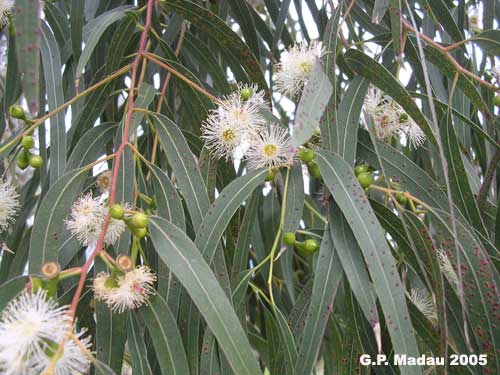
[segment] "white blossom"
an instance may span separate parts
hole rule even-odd
[[[384,141],[388,141],[394,138],[399,139],[401,135],[405,136],[407,143],[410,148],[418,148],[425,142],[426,138],[425,134],[419,126],[404,110],[400,105],[389,96],[383,94],[383,92],[377,88],[371,87],[366,95],[364,103],[364,107],[367,117],[367,121],[372,120],[374,125],[375,133],[377,138]]]
[[[288,166],[292,164],[295,151],[290,140],[287,129],[280,127],[277,125],[270,125],[268,128],[262,131],[255,137],[252,140],[248,151],[246,157],[249,169],[258,169],[266,166],[269,169],[278,169],[281,167]]]
[[[69,220],[65,221],[67,227],[71,232],[84,246],[95,245],[102,230],[106,216],[108,212],[108,207],[96,197],[93,197],[90,193],[81,197],[73,204]],[[121,220],[111,218],[104,239],[104,243],[109,245],[115,243],[120,237],[126,229],[126,224]]]
[[[410,294],[407,293],[410,300],[431,323],[436,327],[438,320],[436,308],[434,303],[432,297],[426,289],[411,289]]]
[[[405,131],[407,138],[408,143],[410,148],[414,148],[416,149],[424,144],[426,138],[425,134],[415,121],[410,118],[409,119],[407,126],[406,124]]]
[[[4,181],[0,183],[0,230],[5,230],[14,220],[15,215],[19,207],[19,196],[14,187],[9,183]]]
[[[156,275],[146,266],[139,266],[133,270],[120,274],[110,274],[106,272],[101,272],[95,277],[93,285],[94,293],[96,299],[104,301],[113,312],[121,313],[127,310],[133,309],[145,304],[149,300],[149,295],[154,294],[154,283],[156,280]]]
[[[305,41],[295,45],[281,54],[281,61],[276,65],[277,70],[275,74],[275,86],[277,91],[292,98],[296,96],[307,82],[311,75],[313,66],[316,61],[320,59],[325,52],[322,46],[321,42],[313,41],[309,45]]]
[[[237,147],[242,146],[257,132],[265,125],[266,121],[261,112],[270,109],[268,102],[264,98],[264,93],[258,90],[255,85],[238,85],[238,89],[223,100],[216,109],[212,111],[201,127],[202,133],[202,137],[205,141],[206,147],[218,158],[228,158],[233,156],[233,152]],[[247,88],[252,91],[251,97],[246,100],[240,94],[242,90]]]
[[[56,344],[58,339],[63,337],[67,329],[67,307],[59,307],[54,300],[48,299],[45,291],[39,291],[33,294],[26,291],[10,302],[2,313],[0,324],[0,373],[8,375],[31,374],[39,364],[39,359],[45,356],[45,352],[48,348],[49,343]]]
[[[70,337],[65,343],[62,349],[60,356],[57,360],[54,370],[54,375],[82,375],[87,374],[90,366],[90,359],[78,344]],[[36,374],[43,374],[43,372],[49,365],[52,358],[46,354],[48,353],[55,354],[55,349],[52,353],[46,349],[45,352],[35,357],[37,362],[36,369]],[[74,332],[74,335],[83,346],[88,350],[91,346],[91,336],[82,337],[87,330],[83,330],[79,332]],[[62,336],[55,342],[61,342],[63,338]]]

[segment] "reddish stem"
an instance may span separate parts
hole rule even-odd
[[[121,143],[116,151],[115,159],[113,165],[113,172],[109,198],[109,206],[115,204],[118,175],[122,155],[126,145],[128,143],[129,131],[134,108],[134,99],[136,88],[136,82],[137,72],[146,47],[147,39],[147,35],[151,27],[152,10],[155,0],[148,0],[147,8],[146,21],[141,37],[138,52],[135,57],[132,67],[131,83],[128,100],[128,106],[122,136]],[[85,263],[82,267],[79,282],[75,293],[73,297],[69,312],[70,316],[74,320],[79,299],[83,290],[84,285],[88,271],[92,263],[103,247],[104,238],[111,219],[109,213],[106,217],[100,234],[97,242],[95,248]]]

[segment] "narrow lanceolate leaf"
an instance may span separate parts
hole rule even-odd
[[[255,218],[260,201],[261,191],[255,190],[245,206],[245,211],[238,235],[237,244],[233,258],[231,274],[231,279],[235,278],[238,274],[246,269],[248,262],[249,249],[251,242],[251,237],[252,229],[255,223]]]
[[[455,203],[469,222],[473,226],[484,234],[486,230],[483,223],[470,185],[462,158],[462,152],[452,124],[451,115],[448,111],[445,119],[445,123],[441,125],[444,152],[448,161],[448,173],[450,181],[450,187],[453,199]]]
[[[117,126],[115,123],[103,123],[90,129],[81,137],[71,153],[66,166],[66,170],[68,171],[85,166],[96,160],[105,153],[105,147],[112,139],[116,132]]]
[[[342,269],[337,255],[334,248],[329,230],[327,229],[322,241],[317,264],[315,271],[313,289],[305,326],[294,369],[293,375],[310,375],[313,371],[328,319],[333,309],[333,301],[342,276]]]
[[[104,33],[112,24],[125,16],[125,12],[133,7],[127,6],[121,6],[113,9],[105,13],[94,19],[86,25],[90,35],[85,40],[85,47],[81,55],[76,68],[76,79],[79,80],[99,41]]]
[[[17,37],[16,44],[18,60],[17,58],[19,71],[21,75],[21,80],[23,91],[27,99],[30,111],[34,114],[39,111],[39,96],[40,80],[39,76],[40,60],[40,18],[39,14],[40,10],[38,2],[30,0],[15,0],[15,19],[14,23]]]
[[[174,273],[187,291],[203,316],[218,342],[235,373],[243,375],[255,375],[262,374],[258,365],[247,337],[231,304],[209,267],[192,241],[177,227],[161,218],[153,217],[149,226],[153,243],[158,254],[166,264]]]
[[[359,76],[352,81],[339,106],[338,114],[338,118],[335,125],[336,131],[336,138],[337,149],[331,150],[342,156],[350,165],[354,165],[354,161],[356,155],[357,137],[359,125],[359,120],[365,97],[368,89],[369,81]]]
[[[96,329],[96,358],[105,364],[117,374],[121,374],[122,360],[126,339],[127,313],[115,314],[111,312],[104,302],[97,300],[95,309]],[[100,371],[96,367],[96,375],[106,375],[110,373],[106,371]]]
[[[135,162],[133,154],[130,148],[126,147],[123,152],[118,174],[116,189],[116,203],[122,204],[127,203],[131,205],[134,203],[134,186],[130,182],[135,180]],[[118,242],[115,246],[115,248],[118,253],[127,253],[129,248],[130,240],[130,231],[126,231],[120,238]]]
[[[229,54],[240,63],[245,70],[250,81],[258,84],[260,88],[266,92],[266,96],[270,99],[270,95],[265,78],[258,61],[250,49],[227,24],[213,13],[191,1],[183,0],[170,0],[166,5],[184,18],[191,22],[211,39],[218,44]]]
[[[47,24],[44,21],[41,25],[41,54],[43,61],[43,66],[49,111],[52,111],[64,103],[64,95],[62,81],[60,55],[58,45],[52,32]],[[51,185],[61,177],[65,173],[66,157],[66,138],[65,115],[63,110],[50,118],[50,175]]]
[[[375,1],[372,14],[372,22],[377,24],[381,22],[380,21],[384,16],[389,6],[390,2],[390,0],[375,0]]]
[[[163,375],[183,375],[189,373],[189,369],[186,356],[177,324],[176,320],[170,309],[161,296],[158,295],[150,297],[148,305],[141,307],[139,312],[145,323],[152,339],[158,361]]]
[[[185,216],[181,200],[175,188],[166,173],[156,166],[152,164],[147,164],[151,172],[153,189],[155,193],[155,202],[157,215],[166,219],[182,229],[185,230]]]
[[[470,322],[470,332],[477,341],[479,350],[483,353],[488,355],[487,371],[492,374],[500,372],[500,359],[497,354],[500,344],[500,331],[497,324],[500,319],[500,275],[491,258],[480,242],[476,240],[472,228],[468,227],[457,221],[456,239],[451,225],[450,215],[446,212],[439,210],[429,211],[429,217],[436,230],[436,237],[449,259],[456,276],[455,281],[458,277],[457,270],[461,272],[464,307]],[[454,285],[455,291],[460,286]],[[460,265],[458,261],[458,255],[460,259]]]
[[[401,5],[402,5],[400,0],[390,0],[389,11],[391,23],[392,43],[392,47],[397,61],[402,62],[403,58],[402,43],[402,28],[401,15],[402,13],[401,9]]]
[[[206,214],[201,224],[197,230],[197,234],[195,242],[207,263],[210,264],[220,240],[233,215],[243,202],[264,180],[267,174],[267,170],[253,171],[243,176],[236,179],[222,191],[210,209]]]
[[[332,88],[332,94],[326,107],[320,122],[320,128],[322,141],[322,145],[326,150],[335,151],[338,149],[338,137],[337,133],[339,128],[336,118],[337,114],[336,110],[337,104],[337,82],[336,70],[338,30],[340,26],[340,16],[342,13],[342,6],[339,4],[326,25],[323,37],[323,45],[328,52],[322,58],[326,74],[329,78]]]
[[[313,64],[311,75],[302,92],[300,101],[298,105],[293,129],[292,142],[295,147],[303,144],[309,140],[313,134],[314,130],[319,127],[321,118],[332,94],[333,88],[328,77],[324,72],[322,64],[318,61]]]
[[[38,274],[42,265],[48,261],[57,261],[58,256],[57,252],[63,243],[64,221],[68,215],[71,207],[77,196],[81,192],[83,183],[88,172],[88,169],[83,168],[70,171],[58,180],[50,189],[45,196],[35,216],[31,238],[29,261],[29,274]]]
[[[151,118],[154,120],[161,144],[175,173],[179,187],[184,198],[194,227],[199,227],[209,206],[209,200],[205,185],[198,166],[180,129],[167,117],[160,114],[151,114]]]
[[[0,285],[0,313],[7,305],[7,304],[23,290],[26,284],[26,279],[23,277],[19,277],[8,280],[4,283]]]
[[[345,58],[350,68],[369,80],[373,84],[392,97],[395,101],[399,103],[424,132],[429,140],[435,143],[435,138],[431,128],[421,111],[408,92],[390,72],[383,66],[367,55],[355,49],[350,49],[345,53]]]
[[[352,230],[361,249],[369,270],[374,287],[382,308],[395,353],[405,353],[410,356],[418,356],[419,352],[414,332],[412,328],[406,303],[404,289],[396,267],[396,263],[387,244],[384,232],[370,206],[363,190],[357,181],[351,167],[339,157],[321,150],[317,155],[321,174],[329,191],[343,213]],[[400,366],[402,374],[421,374],[421,366]]]
[[[500,55],[500,30],[487,30],[471,37],[471,40],[479,45],[483,50],[489,54],[493,55],[498,56]]]
[[[337,204],[331,201],[329,210],[330,224],[330,232],[343,269],[352,290],[366,318],[378,336],[376,338],[380,344],[380,325],[376,301],[376,295],[365,264],[362,253],[357,242],[353,232]]]
[[[144,340],[144,330],[139,324],[135,312],[129,312],[128,331],[128,348],[131,354],[132,360],[131,366],[134,374],[135,373],[147,375],[153,375],[148,361],[147,353],[147,349]]]

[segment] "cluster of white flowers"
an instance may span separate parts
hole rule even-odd
[[[146,266],[138,266],[133,270],[120,274],[110,274],[106,272],[99,273],[95,278],[93,284],[94,294],[96,299],[104,301],[113,312],[121,313],[127,310],[136,308],[147,303],[150,294],[154,294],[154,283],[157,279],[155,274]]]
[[[324,55],[325,51],[320,42],[314,41],[309,45],[304,41],[293,46],[281,54],[281,61],[276,65],[277,70],[275,74],[275,86],[277,91],[292,98],[298,95],[311,76],[313,65],[317,61]]]
[[[70,219],[65,221],[67,227],[76,238],[85,246],[95,245],[98,240],[100,234],[107,214],[109,209],[98,197],[94,197],[89,193],[79,198],[73,205],[71,210]],[[109,225],[104,238],[104,243],[109,245],[115,243],[120,237],[126,229],[126,224],[121,220],[111,218]]]
[[[262,111],[269,111],[270,107],[264,97],[264,93],[258,90],[255,85],[238,85],[238,89],[223,100],[221,104],[216,109],[212,111],[207,119],[202,125],[202,137],[205,141],[205,145],[216,158],[235,158],[235,150],[240,149],[247,160],[250,169],[257,169],[265,166],[271,169],[276,169],[291,163],[294,153],[287,130],[276,125],[267,123]]]
[[[7,305],[2,314],[0,322],[0,373],[7,375],[39,375],[45,370],[52,360],[58,346],[65,336],[67,332],[69,320],[66,307],[59,307],[55,301],[48,298],[45,291],[40,290],[36,293],[30,293],[26,291]],[[54,375],[83,374],[87,373],[90,364],[90,360],[81,348],[72,339],[68,339],[58,356],[54,371]],[[90,337],[83,338],[84,331],[73,333],[80,343],[86,348],[90,347]]]
[[[426,289],[411,289],[410,293],[407,293],[409,298],[412,302],[429,321],[435,326],[436,326],[438,322],[437,311],[432,297]]]
[[[406,137],[407,143],[411,148],[418,148],[425,142],[426,138],[425,134],[414,120],[405,112],[403,108],[390,97],[382,93],[379,89],[371,87],[366,95],[364,106],[366,112],[373,120],[374,125],[377,138],[382,140],[387,141],[394,137],[398,139],[402,135]]]
[[[8,16],[10,15],[11,11],[14,6],[14,0],[0,0],[0,27],[4,27],[8,22]]]
[[[19,196],[14,187],[10,183],[3,181],[2,183],[0,180],[0,230],[3,231],[14,221],[14,217],[19,207]]]

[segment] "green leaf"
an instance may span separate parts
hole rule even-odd
[[[373,84],[392,97],[396,102],[400,104],[409,115],[420,127],[424,132],[429,140],[435,144],[435,137],[432,130],[423,114],[408,92],[390,72],[383,66],[365,54],[355,49],[349,49],[345,54],[345,58],[351,69],[369,80]]]
[[[151,164],[147,164],[147,165],[151,172],[151,176],[154,178],[152,182],[154,193],[155,191],[155,199],[157,215],[166,219],[185,231],[185,216],[181,200],[176,190],[171,181],[164,171],[163,171],[155,165]]]
[[[58,180],[49,190],[42,201],[35,217],[31,237],[29,260],[29,274],[38,274],[43,264],[49,261],[57,261],[58,256],[57,251],[61,247],[63,240],[63,233],[65,229],[64,221],[69,213],[71,207],[77,196],[82,191],[82,186],[89,169],[84,168],[73,170],[67,173]]]
[[[462,212],[471,225],[484,234],[486,230],[482,221],[477,205],[467,178],[467,174],[465,168],[462,158],[462,152],[452,124],[451,116],[450,112],[447,112],[443,126],[441,127],[443,147],[448,163],[448,174],[450,182],[450,187],[453,201]]]
[[[323,70],[322,64],[318,61],[313,64],[311,75],[302,92],[300,101],[297,108],[293,129],[292,140],[292,145],[297,146],[302,145],[310,139],[315,129],[319,127],[321,118],[330,98],[332,94],[333,88],[328,77]]]
[[[487,30],[471,37],[471,40],[479,45],[483,50],[489,54],[493,55],[498,56],[500,55],[500,30]]]
[[[386,12],[389,7],[391,0],[375,0],[375,1],[372,14],[372,22],[376,24],[380,23]]]
[[[268,87],[259,63],[255,56],[249,48],[231,29],[224,21],[208,10],[188,0],[170,0],[166,5],[167,7],[191,22],[199,28],[201,32],[208,36],[236,60],[244,67],[248,75],[249,81],[258,84],[261,90],[265,90],[267,98],[270,98]]]
[[[472,228],[467,227],[457,220],[456,225],[457,238],[454,236],[449,213],[436,209],[429,212],[429,218],[435,227],[436,239],[449,258],[454,270],[461,270],[462,275],[461,279],[464,296],[464,308],[468,315],[471,326],[470,332],[477,340],[481,353],[487,354],[489,359],[486,368],[493,373],[497,373],[500,368],[500,358],[494,354],[498,351],[500,340],[500,331],[497,327],[497,323],[500,316],[498,309],[500,305],[500,297],[497,292],[500,288],[500,276],[490,257],[480,242],[476,240]],[[460,252],[460,265],[458,265],[457,252]]]
[[[325,73],[327,74],[332,85],[332,94],[321,119],[320,125],[322,145],[326,150],[335,151],[337,150],[336,134],[338,130],[336,119],[337,111],[336,112],[337,104],[338,90],[336,82],[337,82],[336,70],[337,62],[337,51],[338,31],[340,24],[340,16],[342,12],[342,7],[338,6],[327,23],[323,37],[323,44],[328,51],[322,58],[325,69]]]
[[[210,204],[204,182],[198,166],[180,129],[168,118],[160,114],[152,114],[150,115],[156,125],[156,130],[158,134],[160,142],[168,157],[170,163],[175,173],[181,192],[184,198],[194,227],[199,227]]]
[[[161,370],[163,375],[182,375],[190,373],[180,334],[177,325],[176,320],[169,308],[161,296],[157,295],[149,298],[149,304],[140,308],[139,312],[145,323],[151,336]]]
[[[126,147],[122,155],[120,165],[118,170],[118,174],[116,186],[116,201],[114,202],[121,204],[128,203],[132,205],[134,202],[134,185],[130,182],[135,180],[135,162],[133,153],[130,148]],[[116,253],[127,254],[130,246],[130,232],[127,230],[120,238],[115,246]]]
[[[206,214],[201,224],[197,230],[197,234],[195,242],[205,260],[210,265],[220,240],[233,215],[243,202],[264,180],[267,175],[268,171],[263,170],[253,171],[243,176],[236,179],[224,189]]]
[[[338,118],[335,124],[336,133],[333,135],[337,145],[332,151],[337,153],[345,159],[350,165],[354,165],[356,153],[357,137],[361,112],[366,94],[369,86],[369,81],[358,75],[351,83],[339,105],[338,114]]]
[[[105,146],[112,140],[114,135],[116,134],[117,124],[113,123],[103,123],[88,130],[80,139],[74,148],[68,160],[66,167],[66,171],[70,171],[84,166],[98,159],[100,155],[105,154]]]
[[[330,233],[343,269],[352,290],[366,318],[377,336],[376,325],[380,331],[380,324],[376,302],[376,295],[365,264],[362,253],[351,228],[345,218],[337,204],[331,201],[329,211]],[[380,339],[380,337],[375,338]]]
[[[328,319],[333,310],[333,301],[342,276],[342,272],[339,260],[334,248],[329,230],[326,230],[322,241],[317,264],[314,276],[314,283],[312,291],[311,299],[301,343],[298,351],[298,355],[294,367],[293,375],[310,375],[313,371],[319,351]]]
[[[213,332],[233,369],[239,375],[256,375],[261,373],[247,337],[228,299],[207,264],[194,244],[181,230],[165,220],[154,216],[150,223],[151,238],[158,254],[180,281],[189,294],[207,323],[209,328]]]
[[[324,151],[317,152],[320,171],[326,185],[351,227],[365,258],[388,328],[395,353],[404,353],[410,356],[418,356],[419,351],[416,340],[409,318],[404,289],[396,267],[396,263],[386,242],[385,235],[370,206],[363,190],[357,181],[351,167],[339,157]],[[400,366],[401,374],[421,374],[420,366]]]
[[[99,41],[108,27],[125,16],[127,10],[133,9],[131,6],[122,6],[113,9],[95,18],[86,25],[90,35],[85,40],[85,47],[81,55],[76,68],[76,80],[79,80]]]
[[[246,269],[248,262],[248,257],[251,240],[252,229],[255,222],[255,218],[260,201],[261,191],[255,190],[245,206],[245,212],[241,223],[236,247],[232,264],[231,277],[233,278]]]
[[[40,27],[41,21],[39,15],[40,10],[39,3],[28,0],[16,0],[15,5],[15,18],[14,23],[17,37],[16,46],[18,58],[17,61],[20,74],[23,91],[27,99],[30,111],[34,114],[38,112],[40,105],[39,101],[40,81],[39,73],[40,63]]]
[[[96,325],[96,358],[111,368],[116,373],[121,373],[123,355],[127,338],[127,313],[118,314],[111,312],[104,301],[96,301],[95,313]],[[99,272],[108,270],[105,264],[98,258],[95,263],[95,275]],[[96,375],[107,375],[109,372],[99,371],[96,367]]]
[[[144,331],[138,322],[135,312],[130,312],[128,318],[128,348],[130,351],[132,359],[131,363],[133,372],[136,373],[146,375],[153,375],[148,361],[147,354],[147,350],[146,346],[144,342]]]
[[[65,102],[63,90],[61,70],[60,68],[61,64],[58,46],[52,32],[46,23],[42,21],[41,28],[41,46],[40,46],[44,72],[45,84],[47,95],[49,112],[60,106]],[[65,112],[61,111],[50,119],[50,180],[52,184],[60,178],[65,172],[66,160],[66,137]]]
[[[0,285],[0,312],[3,311],[10,301],[16,297],[25,287],[26,281],[25,277],[17,277],[11,279]]]

